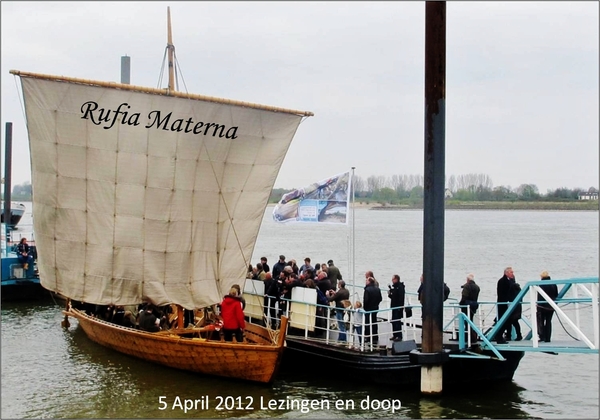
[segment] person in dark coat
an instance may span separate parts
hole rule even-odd
[[[474,274],[471,273],[467,275],[466,282],[462,287],[461,299],[458,305],[466,305],[463,307],[461,307],[461,311],[466,315],[468,315],[470,320],[473,321],[476,312],[478,308],[478,298],[480,291],[479,286],[475,283],[474,278]],[[476,333],[471,326],[471,340],[477,340]]]
[[[539,341],[551,342],[552,327],[551,322],[555,310],[550,305],[546,299],[538,292],[537,299],[538,302],[537,307],[537,317]],[[540,287],[548,296],[554,302],[558,296],[558,287],[554,283],[549,285],[542,285]],[[551,280],[551,279],[547,271],[544,271],[540,274],[541,280]]]
[[[514,279],[514,272],[512,267],[507,267],[504,271],[504,275],[497,281],[497,320],[500,320],[506,311],[510,300],[510,293],[511,283],[510,279]],[[506,343],[506,339],[503,337],[506,331],[508,336],[511,328],[511,323],[507,321],[500,326],[495,336],[497,343],[502,344]]]
[[[270,271],[270,267],[267,262],[268,261],[266,257],[261,257],[261,262],[264,272],[266,273]]]
[[[292,260],[288,261],[287,265],[291,267],[294,274],[299,275],[299,267],[298,267],[295,259],[290,259]]]
[[[293,288],[297,287],[301,287],[304,285],[302,283],[293,272],[292,267],[290,266],[286,266],[283,272],[279,274],[282,281],[280,290],[281,290],[279,301],[279,311],[280,315],[287,315],[288,307],[290,300],[291,302]]]
[[[328,273],[328,279],[330,280],[332,287],[337,284],[339,283],[337,282],[343,279],[339,269],[334,264],[333,260],[328,260],[327,264],[328,266],[327,275]]]
[[[29,270],[29,265],[33,265],[34,259],[30,247],[27,242],[27,238],[23,237],[17,246],[17,258],[22,264],[25,271]]]
[[[393,341],[401,341],[403,337],[402,330],[402,319],[404,316],[405,294],[405,286],[403,282],[400,282],[400,277],[398,274],[394,274],[392,278],[392,285],[389,286],[388,296],[390,299],[390,308],[392,308],[392,318],[391,322],[393,331]]]
[[[323,294],[327,295],[329,291],[330,290],[334,290],[331,282],[328,278],[326,273],[325,272],[321,272],[317,277],[316,286],[320,289]]]
[[[421,273],[420,280],[420,284],[418,289],[417,292],[419,302],[423,305],[424,304],[425,294],[424,276]],[[450,294],[450,289],[448,285],[444,281],[443,286],[443,301],[447,300]]]
[[[510,316],[509,321],[509,326],[507,330],[507,339],[511,337],[512,333],[511,327],[514,327],[516,335],[515,340],[518,341],[522,340],[521,330],[519,322],[521,318],[522,314],[522,304],[518,303],[513,310]],[[510,285],[509,295],[510,301],[513,302],[521,291],[521,286],[515,281],[514,276],[510,279],[511,287]]]
[[[367,343],[371,342],[371,337],[374,345],[378,345],[378,336],[377,313],[382,297],[381,291],[375,284],[375,280],[373,277],[369,277],[366,282],[366,285],[364,289],[363,302],[363,307],[366,313],[365,322],[365,342]]]
[[[284,254],[279,256],[279,262],[275,263],[272,269],[272,275],[274,279],[279,279],[281,273],[287,265]],[[264,263],[263,266],[264,268]]]
[[[275,329],[277,326],[277,310],[276,305],[281,292],[280,290],[278,281],[272,277],[271,273],[267,272],[265,275],[264,286],[265,293],[264,298],[264,310],[265,316],[270,322],[271,328]]]
[[[139,327],[142,330],[150,332],[156,332],[160,331],[160,318],[156,316],[155,312],[156,310],[153,305],[149,304],[140,312],[138,321]]]
[[[346,334],[346,327],[344,319],[345,307],[342,301],[348,300],[350,296],[349,291],[345,287],[345,283],[342,279],[338,283],[338,288],[337,292],[330,290],[328,294],[327,298],[329,302],[335,302],[335,311],[338,328],[338,342],[346,342],[347,337]]]

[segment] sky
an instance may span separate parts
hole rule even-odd
[[[179,91],[315,112],[301,123],[274,185],[278,188],[298,188],[356,167],[355,174],[361,177],[424,174],[424,92],[425,2],[251,2],[51,2],[1,1],[1,61],[2,173],[4,177],[5,122],[13,122],[13,186],[30,180],[30,163],[20,83],[9,69],[105,81],[120,81],[121,56],[131,56],[131,84],[158,87],[166,44],[166,6],[171,8],[173,42],[183,78]],[[446,176],[476,173],[489,175],[495,187],[535,184],[541,193],[558,188],[599,188],[599,2],[447,2],[446,26]]]

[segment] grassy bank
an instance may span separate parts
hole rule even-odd
[[[445,209],[480,210],[538,210],[571,211],[599,211],[599,201],[591,200],[566,201],[562,202],[536,201],[517,201],[513,202],[507,201],[488,201],[472,202],[452,200],[447,200],[445,203]],[[366,208],[380,210],[402,210],[423,209],[422,201],[414,203],[410,202],[394,205],[383,205],[379,203],[366,201],[355,201],[355,208]],[[19,202],[30,202],[32,198],[26,197],[23,199],[13,197],[10,201]],[[277,204],[270,201],[269,206],[273,207]]]
[[[478,202],[465,202],[453,200],[448,200],[445,204],[445,209],[482,210],[533,210],[588,211],[599,211],[599,201],[579,201],[559,202],[533,201],[529,202],[525,201],[506,202],[500,201]],[[422,203],[412,203],[396,205],[383,205],[376,203],[363,203],[358,206],[366,206],[372,209],[383,210],[422,209],[423,207]]]

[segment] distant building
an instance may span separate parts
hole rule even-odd
[[[583,192],[579,193],[578,198],[580,200],[599,200],[599,195],[598,190],[593,187],[591,187],[587,192]]]

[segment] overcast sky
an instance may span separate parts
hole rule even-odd
[[[170,5],[176,54],[188,92],[315,112],[300,125],[274,187],[300,187],[355,167],[358,176],[423,174],[424,150],[424,2],[1,2],[2,153],[3,157],[5,122],[13,122],[13,185],[30,180],[29,155],[19,80],[7,72],[11,69],[107,81],[120,81],[120,64],[123,54],[131,57],[131,84],[157,87],[166,44],[166,8]],[[541,193],[560,187],[581,188],[599,187],[599,2],[453,2],[447,2],[446,176],[473,173],[489,174],[495,186],[537,185]]]

